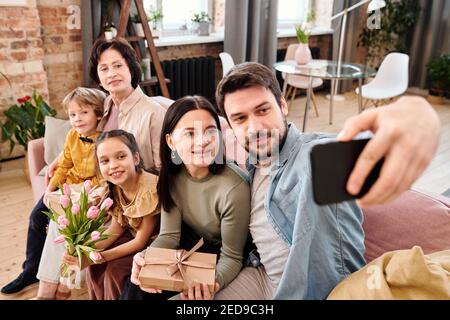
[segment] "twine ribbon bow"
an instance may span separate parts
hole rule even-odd
[[[189,257],[201,247],[204,242],[202,237],[195,246],[191,250],[187,251],[183,249],[176,250],[173,258],[165,258],[149,257],[145,259],[145,265],[169,265],[166,269],[169,276],[174,276],[178,272],[180,272],[181,277],[187,286],[191,286],[193,280],[189,276],[184,267],[185,266],[189,266],[198,268],[209,269],[215,269],[215,264],[206,262],[196,261],[190,261]]]

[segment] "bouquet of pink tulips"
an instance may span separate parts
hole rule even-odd
[[[81,268],[83,254],[92,261],[98,260],[99,250],[95,248],[95,243],[107,239],[107,235],[103,232],[107,229],[104,225],[108,217],[108,209],[113,205],[113,200],[109,198],[104,199],[100,206],[100,208],[89,201],[89,196],[93,189],[88,179],[84,184],[79,197],[71,197],[72,190],[69,185],[65,184],[61,187],[62,194],[59,199],[59,203],[62,209],[57,212],[54,209],[49,207],[50,212],[46,212],[50,219],[54,221],[58,224],[60,235],[54,239],[54,244],[65,243],[68,254],[79,258],[79,268]],[[61,279],[71,277],[70,273],[69,266],[63,265],[61,271]]]

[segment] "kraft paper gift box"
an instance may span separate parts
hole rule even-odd
[[[62,194],[62,190],[57,190],[55,191],[44,195],[44,203],[50,210],[50,208],[58,214],[64,214],[64,211],[59,201]],[[94,186],[91,190],[88,196],[89,203],[92,205],[97,205],[105,194],[106,192],[106,187],[102,186]],[[70,198],[71,198],[73,204],[79,202],[80,196],[83,189],[83,184],[72,184],[68,186],[70,186],[71,190],[71,194]]]
[[[181,250],[167,249],[152,247],[147,248],[145,255],[145,260],[146,264],[143,266],[139,275],[139,280],[142,287],[181,292],[186,290],[193,281],[207,284],[210,292],[214,292],[215,286],[215,269],[217,256],[213,254],[202,253],[194,252],[204,243],[202,238],[197,245],[188,252]]]

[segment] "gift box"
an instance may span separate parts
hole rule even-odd
[[[202,238],[197,245],[189,251],[181,250],[167,249],[152,247],[147,248],[145,255],[145,265],[143,266],[139,275],[139,280],[142,288],[152,288],[164,290],[181,292],[186,290],[192,282],[203,283],[207,284],[210,292],[214,292],[215,286],[215,269],[217,256],[213,254],[195,252],[204,243]]]
[[[60,203],[60,198],[62,194],[62,190],[58,190],[44,195],[44,204],[49,208],[50,208],[58,214],[64,214],[64,211]],[[107,190],[105,186],[98,186],[93,187],[88,195],[89,204],[93,205],[97,205],[101,200],[104,196]],[[73,203],[79,203],[80,196],[84,186],[83,184],[72,184],[74,185],[69,185],[71,189],[71,193],[70,197]]]

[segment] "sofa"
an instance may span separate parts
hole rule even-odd
[[[365,256],[368,263],[388,251],[411,248],[415,245],[421,246],[425,254],[450,248],[450,198],[438,195],[433,195],[414,190],[409,190],[393,202],[388,204],[374,206],[364,210],[364,221],[363,226],[365,233],[365,241],[366,249]],[[44,138],[29,141],[28,148],[28,157],[29,173],[35,201],[39,200],[45,189],[45,178],[39,173],[45,165],[44,156]],[[245,151],[236,146],[240,159],[245,158]],[[229,145],[237,144],[234,139],[225,143]]]
[[[409,249],[416,245],[421,246],[425,254],[443,250],[450,249],[450,199],[444,196],[428,194],[414,190],[409,190],[392,203],[374,206],[364,210],[364,221],[363,226],[365,233],[365,241],[366,249],[365,256],[368,263],[388,251],[403,249]],[[28,157],[29,173],[35,201],[39,200],[43,193],[46,186],[43,169],[61,150],[52,150],[51,155],[45,149],[45,145],[52,147],[58,145],[62,150],[62,145],[65,135],[63,131],[68,130],[67,123],[52,119],[51,126],[57,126],[57,128],[46,127],[45,143],[43,138],[33,140],[28,143]],[[227,160],[234,160],[240,167],[245,168],[246,152],[238,143],[226,120],[220,117],[226,153]],[[163,97],[151,97],[158,103],[168,108],[173,101]]]

